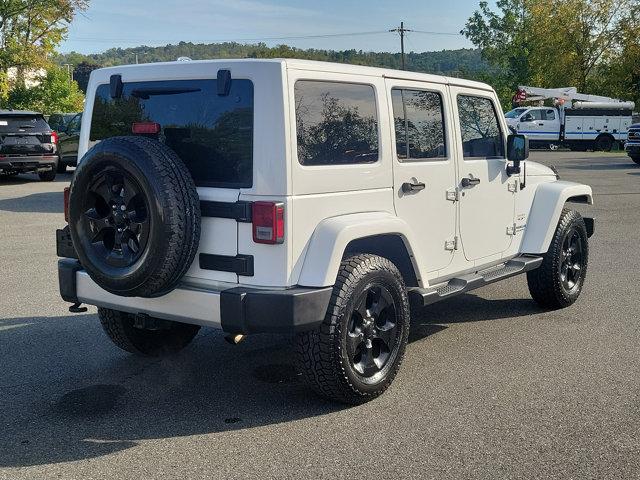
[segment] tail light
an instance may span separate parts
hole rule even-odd
[[[284,242],[284,207],[283,203],[265,202],[253,202],[252,207],[253,241],[257,243],[268,244],[280,244]]]
[[[158,134],[161,130],[161,126],[159,123],[149,122],[138,122],[132,124],[132,134]]]
[[[65,187],[64,190],[64,217],[66,222],[68,223],[69,219],[69,205],[70,191],[70,187]]]
[[[57,144],[58,142],[58,137],[59,139],[58,133],[54,131],[54,132],[51,133],[51,143],[53,144]]]

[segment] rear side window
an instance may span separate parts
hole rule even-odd
[[[553,109],[549,109],[545,111],[543,116],[544,116],[543,120],[555,120],[555,112]]]
[[[51,129],[42,115],[4,115],[0,114],[0,134],[38,132],[49,132]]]
[[[396,139],[396,151],[399,159],[419,159],[442,158],[447,156],[443,115],[443,105],[441,95],[437,92],[403,89],[392,89],[392,99]]]
[[[459,95],[457,99],[464,158],[504,157],[504,143],[499,121],[496,111],[491,100],[487,98],[465,95]]]
[[[295,87],[295,95],[298,161],[303,165],[337,165],[367,163],[372,163],[378,161],[378,125],[375,94],[373,87],[369,85],[305,80],[296,82]]]
[[[98,87],[95,98],[91,124],[90,140],[97,141],[114,136],[131,135],[133,123],[147,122],[158,123],[161,128],[160,133],[153,136],[174,150],[190,170],[196,185],[229,188],[248,188],[252,186],[253,155],[253,126],[254,94],[253,83],[249,80],[233,79],[229,95],[221,96],[217,95],[217,80],[190,80],[124,83],[122,98],[114,99],[110,98],[110,86],[106,84]]]

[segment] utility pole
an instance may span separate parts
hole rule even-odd
[[[68,63],[62,65],[67,67],[67,68],[69,83],[70,87],[73,80],[73,71],[72,69],[73,65]]]
[[[393,29],[389,30],[389,32],[397,32],[400,34],[401,44],[401,69],[405,71],[405,58],[404,41],[404,37],[406,32],[411,32],[412,30],[404,28],[404,22],[402,21],[400,25],[400,27]]]

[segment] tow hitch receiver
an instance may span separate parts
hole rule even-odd
[[[68,309],[70,313],[84,313],[88,311],[88,307],[82,307],[80,302],[78,302],[71,305]]]

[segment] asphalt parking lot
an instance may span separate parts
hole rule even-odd
[[[392,388],[379,399],[360,407],[346,408],[314,397],[300,382],[292,363],[288,338],[255,335],[236,347],[226,344],[217,330],[203,330],[187,350],[169,359],[141,359],[117,350],[102,332],[93,309],[83,315],[71,315],[57,293],[55,228],[62,226],[62,191],[71,175],[59,176],[55,183],[43,183],[31,174],[0,182],[0,478],[182,478],[638,478],[640,474],[640,218],[640,167],[621,154],[534,152],[532,159],[556,165],[563,179],[591,184],[595,194],[596,235],[592,238],[588,278],[582,296],[571,309],[543,312],[529,297],[524,276],[517,277],[427,308],[421,324],[414,327],[404,364]]]

